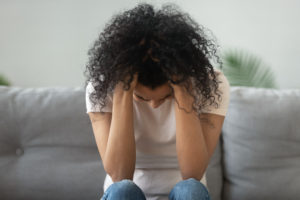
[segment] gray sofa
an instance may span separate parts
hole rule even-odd
[[[81,87],[74,88],[62,87],[36,88],[25,88],[0,86],[0,200],[7,200],[54,200],[99,200],[103,192],[102,187],[105,175],[101,161],[94,138],[90,121],[86,113],[85,100],[85,89]],[[300,89],[288,89],[280,90],[245,87],[231,87],[230,103],[219,143],[207,169],[207,184],[213,200],[300,200]]]

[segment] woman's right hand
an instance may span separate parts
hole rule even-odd
[[[124,85],[124,83],[120,81],[121,82],[117,83],[116,87],[115,85],[114,93],[119,93],[126,92],[133,93],[133,91],[135,88],[137,84],[138,80],[138,73],[135,73],[132,81],[130,84],[130,87],[128,91],[127,89],[127,91],[123,89]],[[128,81],[130,77],[129,75],[128,75],[125,80]]]

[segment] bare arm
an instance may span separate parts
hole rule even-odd
[[[203,131],[202,125],[198,117],[195,112],[187,113],[176,105],[175,107],[176,129],[176,145],[178,160],[182,175],[183,179],[191,178],[195,178],[201,180],[209,161],[208,152]],[[190,105],[186,100],[186,96],[182,98],[178,98],[180,107],[185,107],[188,111],[192,110]]]
[[[184,88],[177,85],[170,84],[174,90],[174,94],[180,106],[180,109],[176,103],[175,107],[176,129],[176,148],[180,170],[183,179],[194,178],[201,180],[209,161],[209,157],[204,135],[203,132],[202,125],[196,113],[192,109],[192,103],[194,99],[187,92]],[[182,108],[188,111],[190,113],[186,113]]]
[[[117,85],[115,89],[113,99],[112,118],[110,130],[104,157],[104,167],[106,171],[111,177],[114,182],[119,181],[123,179],[133,179],[133,174],[135,169],[136,153],[136,149],[134,133],[133,124],[133,90],[137,81],[137,77],[132,82],[130,90],[128,91],[123,90],[121,84]]]

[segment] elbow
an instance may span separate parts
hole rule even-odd
[[[121,181],[126,179],[129,180],[133,181],[133,174],[129,174],[121,173],[123,174],[118,174],[114,173],[116,174],[109,174],[113,182],[116,182]]]
[[[203,177],[204,173],[202,174],[196,174],[186,175],[182,175],[182,179],[185,180],[192,178],[197,179],[195,180],[200,181]]]
[[[185,170],[181,170],[182,179],[185,180],[191,178],[193,178],[199,181],[202,179],[205,173],[207,166],[208,165],[201,165],[203,166],[193,167],[195,168],[190,168]]]
[[[111,165],[103,164],[104,169],[106,173],[110,176],[113,182],[116,182],[121,181],[125,179],[133,180],[134,168],[133,169],[127,166],[128,167],[117,165],[119,166],[114,165]]]
[[[111,178],[113,182],[116,182],[121,181],[125,179],[133,180],[133,177],[134,171],[133,171],[129,169],[113,168],[115,169],[108,170],[106,171],[107,173]]]

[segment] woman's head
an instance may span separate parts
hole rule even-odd
[[[212,92],[216,92],[218,84],[211,61],[212,59],[216,59],[221,68],[221,63],[216,53],[217,49],[213,40],[208,38],[203,27],[191,19],[189,15],[180,11],[176,5],[172,4],[164,5],[161,9],[155,10],[151,4],[142,3],[132,9],[126,11],[114,16],[106,25],[104,29],[94,43],[93,47],[89,51],[89,60],[87,67],[88,74],[86,85],[91,81],[95,89],[95,93],[91,94],[90,99],[94,104],[98,103],[102,106],[105,106],[105,99],[108,93],[112,92],[116,84],[120,81],[124,81],[128,74],[131,78],[138,71],[138,81],[141,91],[147,91],[149,94],[139,94],[158,101],[161,97],[154,98],[151,90],[161,89],[166,87],[169,80],[174,84],[180,84],[187,88],[186,81],[189,78],[193,79],[195,90],[198,95],[193,95],[195,99],[194,108],[199,114],[208,100],[210,100],[210,104],[216,103]],[[171,80],[174,75],[179,78],[177,81]],[[168,90],[164,90],[161,94],[167,94]],[[129,88],[130,80],[126,84]]]
[[[166,83],[153,89],[147,87],[139,83],[136,86],[134,91],[133,92],[133,96],[136,101],[145,103],[149,104],[152,108],[156,108],[158,107],[167,100],[173,98],[173,92],[171,87]]]

